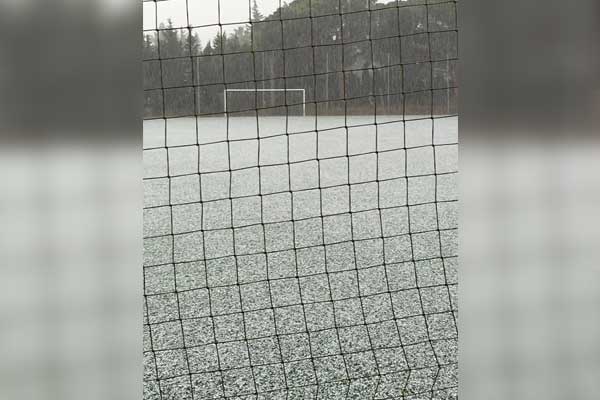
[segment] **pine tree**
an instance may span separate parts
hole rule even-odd
[[[197,55],[201,53],[202,48],[202,44],[199,36],[197,32],[190,36],[190,40],[191,54],[193,55]]]
[[[160,54],[161,58],[168,57],[176,57],[181,56],[185,53],[182,49],[187,48],[187,43],[183,46],[179,36],[178,30],[174,29],[172,21],[168,19],[166,28],[162,23],[159,28],[160,30]]]
[[[154,42],[153,44],[152,36],[148,34],[144,34],[143,47],[143,59],[146,60],[153,58],[156,58],[156,48]]]
[[[227,40],[227,36],[225,32],[221,33],[219,31],[213,40],[213,45],[212,45],[215,54],[221,54],[224,52],[224,48]]]
[[[212,55],[214,52],[214,50],[212,46],[210,41],[208,41],[202,52],[203,55]]]
[[[257,2],[256,0],[253,0],[252,11],[252,21],[260,21],[264,19],[264,16],[260,11],[258,7]]]

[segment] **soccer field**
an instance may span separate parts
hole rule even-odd
[[[374,117],[370,116],[194,118],[144,120],[144,175],[145,399],[166,398],[338,399],[455,398],[457,391],[457,124],[457,117]]]

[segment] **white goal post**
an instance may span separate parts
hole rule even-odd
[[[302,100],[303,116],[306,116],[306,94],[305,89],[224,89],[224,112],[227,113],[227,94],[230,92],[290,92],[288,91],[295,92],[302,92]]]

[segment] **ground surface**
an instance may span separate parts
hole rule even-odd
[[[413,118],[403,123],[400,117],[387,116],[374,122],[370,117],[305,117],[229,118],[175,119],[144,122],[144,191],[145,399],[210,399],[214,398],[273,399],[338,399],[455,398],[457,389],[456,289],[457,277],[457,118]]]

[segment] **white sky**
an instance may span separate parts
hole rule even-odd
[[[220,20],[221,24],[238,23],[246,23],[250,21],[250,6],[253,0],[168,0],[164,1],[144,1],[143,6],[143,30],[154,29],[162,23],[166,23],[170,17],[175,28],[188,27],[188,13],[189,15],[189,26],[215,25],[219,23],[219,2],[221,11]],[[262,14],[266,16],[272,14],[285,0],[257,0],[257,4]],[[214,37],[218,31],[218,26],[194,30],[199,36],[203,44]],[[390,0],[378,0],[385,3]]]
[[[158,14],[158,25],[162,22],[166,23],[167,19],[171,18],[175,27],[187,27],[187,23],[186,0],[168,0],[159,2],[150,1],[144,2],[144,29],[151,29],[155,28],[155,10]],[[218,12],[219,8],[219,0],[187,0],[187,4],[189,11],[190,26],[218,24],[219,20]],[[253,0],[220,0],[221,16],[221,23],[243,23],[249,21],[249,10]],[[257,0],[258,7],[264,15],[270,15],[279,5],[280,0]]]
[[[189,15],[189,26],[215,25],[219,23],[219,2],[220,4],[220,20],[221,24],[236,23],[246,23],[250,21],[250,6],[253,0],[169,0],[157,2],[149,1],[143,3],[143,29],[154,29],[162,23],[166,24],[168,19],[171,19],[175,28],[188,26],[188,13]],[[257,0],[257,4],[263,15],[271,15],[279,6],[281,0]],[[198,34],[203,45],[215,37],[218,31],[218,26],[195,29],[194,33]]]

